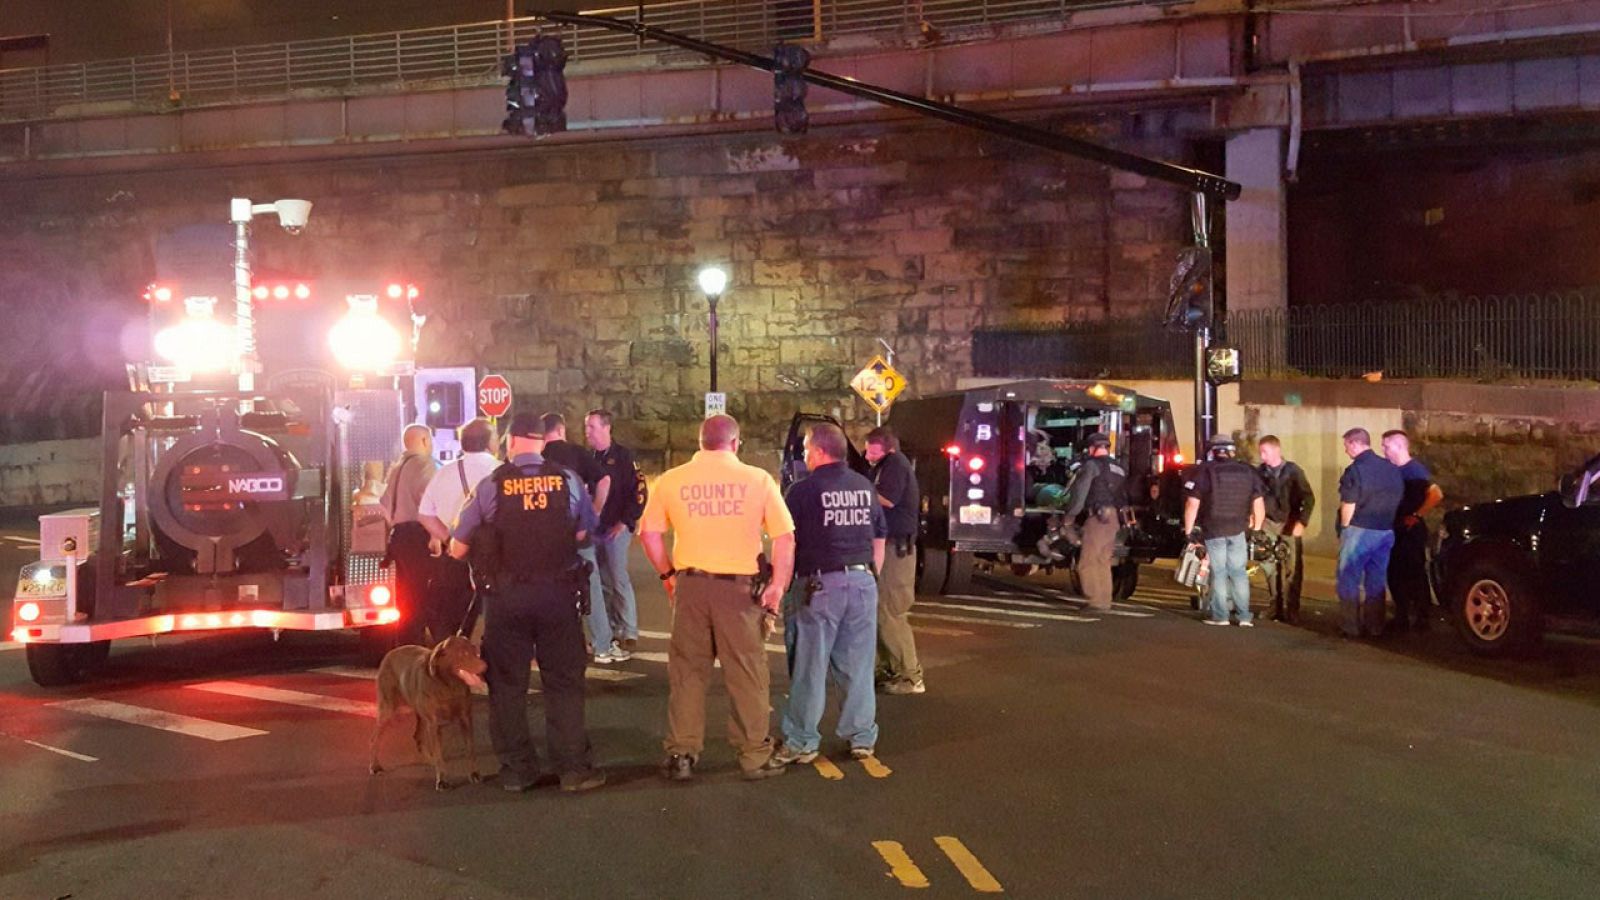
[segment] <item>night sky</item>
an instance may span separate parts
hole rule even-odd
[[[506,0],[210,0],[0,0],[0,38],[48,34],[48,61],[41,50],[0,51],[0,68],[67,63],[165,52],[167,9],[172,8],[175,47],[178,51],[417,28],[503,18]],[[626,5],[579,0],[515,0],[519,16],[534,8],[568,10]]]

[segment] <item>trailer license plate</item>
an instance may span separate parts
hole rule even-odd
[[[959,520],[961,524],[972,525],[989,525],[992,521],[992,511],[989,506],[978,504],[962,506],[959,510]]]
[[[66,596],[66,583],[64,579],[52,579],[42,582],[27,578],[20,581],[18,585],[18,593],[25,596],[36,597],[43,597]]]

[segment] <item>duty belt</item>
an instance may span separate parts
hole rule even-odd
[[[728,581],[738,583],[747,583],[753,579],[755,575],[747,575],[718,573],[692,568],[685,568],[678,570],[680,574],[716,580]]]
[[[843,572],[870,572],[872,567],[868,564],[849,564],[847,565],[819,569],[806,573],[806,577],[818,576]]]

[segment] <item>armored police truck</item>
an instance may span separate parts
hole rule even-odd
[[[446,431],[471,409],[472,369],[415,371],[400,332],[417,321],[415,287],[256,282],[259,386],[242,377],[234,316],[217,316],[218,298],[234,286],[214,278],[189,285],[153,284],[147,296],[155,362],[131,362],[128,388],[104,394],[98,501],[91,507],[40,517],[40,558],[22,568],[14,601],[12,638],[23,644],[31,676],[44,686],[71,684],[93,676],[115,640],[191,632],[359,630],[366,656],[374,660],[395,643],[397,622],[410,598],[398,598],[384,561],[387,520],[379,503],[385,464],[399,456],[402,428],[413,420]]]
[[[917,474],[922,496],[918,592],[951,594],[968,591],[975,566],[981,563],[1008,567],[1017,574],[1074,564],[1076,548],[1065,542],[1048,541],[1047,532],[1060,517],[1059,505],[1050,501],[1061,496],[1081,460],[1086,438],[1098,431],[1111,437],[1111,453],[1128,472],[1127,491],[1135,525],[1121,533],[1116,550],[1116,596],[1125,599],[1136,587],[1140,563],[1179,556],[1183,548],[1178,473],[1183,461],[1169,402],[1102,381],[1040,380],[1006,382],[896,403],[889,421]],[[795,416],[785,448],[784,472],[787,477],[798,461],[805,425],[829,417],[803,414]],[[865,467],[853,453],[852,467]]]

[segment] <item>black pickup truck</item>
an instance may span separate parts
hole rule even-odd
[[[1434,590],[1469,647],[1483,655],[1504,655],[1532,649],[1547,628],[1565,631],[1592,630],[1600,620],[1600,593],[1592,580],[1600,569],[1600,455],[1575,472],[1563,477],[1557,490],[1541,494],[1504,498],[1455,510],[1445,516],[1439,547],[1429,568]]]

